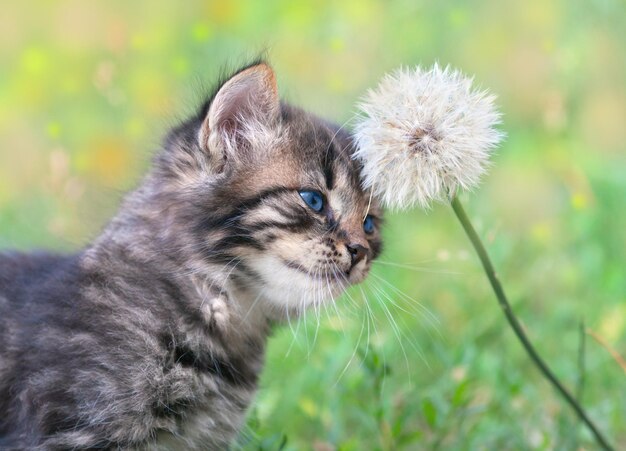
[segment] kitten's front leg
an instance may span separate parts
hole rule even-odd
[[[228,296],[224,293],[216,294],[212,293],[208,299],[204,300],[201,306],[201,312],[207,324],[212,328],[222,331],[227,329],[230,319],[230,315],[228,305]]]

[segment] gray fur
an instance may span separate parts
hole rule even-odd
[[[378,231],[366,237],[361,227],[370,199],[361,189],[350,136],[339,128],[278,101],[273,73],[264,63],[242,69],[218,90],[197,115],[170,132],[145,179],[125,200],[118,213],[90,246],[74,255],[0,253],[0,449],[64,450],[69,449],[225,449],[233,440],[253,399],[263,363],[265,344],[273,324],[316,303],[329,302],[349,284],[361,281],[381,248]],[[316,189],[325,195],[329,206],[321,215],[309,210],[297,192],[302,189]],[[350,244],[366,250],[363,260],[350,260]],[[377,222],[381,214],[374,200],[369,210]]]

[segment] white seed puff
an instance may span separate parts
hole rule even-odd
[[[494,126],[500,123],[500,115],[494,104],[495,97],[484,91],[472,89],[472,79],[466,77],[458,71],[434,65],[429,71],[421,68],[397,70],[385,76],[376,89],[369,91],[359,105],[361,114],[355,128],[357,148],[354,157],[363,163],[362,180],[365,188],[369,188],[390,208],[428,207],[433,200],[444,200],[459,189],[470,189],[476,186],[489,164],[490,153],[504,137]]]

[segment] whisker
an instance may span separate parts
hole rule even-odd
[[[315,313],[317,309],[316,304],[321,304],[321,295],[319,285],[316,283],[318,274],[321,272],[316,269],[313,285],[314,290],[313,291],[314,296],[313,297],[313,309]],[[319,321],[316,321],[316,325],[314,334],[313,339],[312,348],[314,348],[317,341],[319,329]],[[310,358],[311,349],[309,349],[309,353],[307,357]],[[320,298],[318,301],[318,295]]]
[[[397,294],[406,301],[412,304],[417,310],[415,311],[422,313],[432,327],[439,331],[439,327],[440,321],[438,317],[434,314],[424,305],[420,302],[405,293],[382,277],[381,277],[373,273],[371,275],[378,280],[383,283]]]
[[[383,297],[392,302],[393,302],[388,293],[387,293],[379,287],[371,287],[376,290],[380,296],[378,297],[381,302],[381,308],[388,313],[387,317],[393,321],[392,328],[395,324],[395,329],[402,337],[406,338],[408,343],[411,347],[418,355],[429,369],[430,365],[426,359],[423,350],[419,347],[418,340],[409,332],[401,332],[407,329],[406,324],[402,318],[403,317],[397,317],[402,326],[403,326],[401,330],[396,321],[388,308],[384,302]],[[410,368],[407,367],[408,372],[410,377]],[[404,348],[401,343],[402,351],[404,352]],[[405,352],[405,357],[407,356]]]
[[[369,343],[370,330],[369,327],[369,318],[365,313],[361,322],[361,326],[357,340],[352,353],[346,364],[343,369],[338,376],[333,386],[336,387],[352,363],[357,354],[367,323],[367,338],[366,342]],[[347,291],[345,294],[351,301],[356,303],[352,297]],[[359,288],[364,295],[363,291],[361,287]]]
[[[411,384],[411,374],[409,360],[403,342],[404,335],[383,299],[379,296],[380,304],[384,313],[388,320],[394,334],[395,335],[401,350],[404,357],[405,363],[409,377],[409,384]],[[387,297],[385,291],[378,291],[378,295],[375,292],[375,296],[381,295]]]
[[[455,275],[462,275],[463,273],[457,271],[443,270],[436,270],[432,268],[425,267],[406,264],[375,260],[374,264],[378,264],[386,266],[394,267],[419,272],[436,274]]]
[[[285,354],[285,358],[289,356],[297,339],[297,335],[299,331],[301,321],[297,321],[297,325],[295,331],[291,322],[291,316],[289,313],[289,308],[286,304],[285,307],[286,312],[285,317],[286,315],[288,325],[292,334],[292,340]]]

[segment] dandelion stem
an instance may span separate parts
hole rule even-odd
[[[513,312],[483,244],[470,221],[457,197],[453,196],[450,203],[477,253],[503,312],[511,327],[517,336],[528,355],[540,371],[544,375],[567,402],[581,420],[590,429],[599,445],[606,450],[612,450],[613,448],[598,429],[578,402],[553,373],[537,352],[526,335],[521,324]]]

